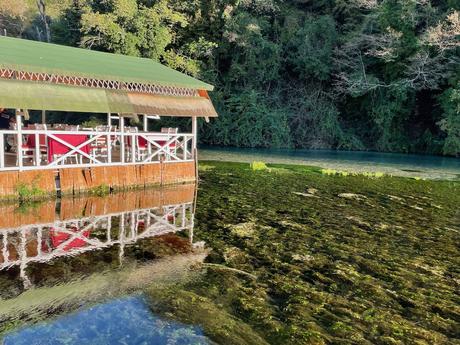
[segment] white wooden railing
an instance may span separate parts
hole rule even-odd
[[[186,230],[189,236],[190,243],[193,243],[193,227],[194,223],[193,202],[186,203],[103,215],[62,221],[58,220],[52,223],[34,224],[26,225],[16,228],[0,228],[0,271],[17,265],[20,270],[20,275],[24,282],[25,287],[30,287],[30,282],[27,276],[26,269],[28,265],[34,262],[46,263],[59,257],[78,255],[87,252],[106,248],[117,245],[119,249],[119,259],[121,264],[124,256],[125,246],[132,244],[140,240]]]
[[[84,167],[114,165],[147,164],[166,162],[194,161],[194,135],[189,133],[170,134],[166,133],[146,132],[98,131],[82,130],[78,131],[52,130],[20,129],[18,130],[0,130],[0,171],[15,170],[30,170],[53,169],[71,167]],[[11,146],[12,150],[7,153],[7,146]]]

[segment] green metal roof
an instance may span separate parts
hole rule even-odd
[[[22,71],[84,77],[96,79],[173,86],[213,91],[213,86],[162,65],[150,59],[140,58],[122,55],[106,53],[84,49],[26,40],[0,36],[0,67]]]

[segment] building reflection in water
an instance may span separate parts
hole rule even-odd
[[[119,265],[123,265],[126,247],[142,240],[187,231],[189,245],[193,248],[194,205],[195,185],[184,185],[167,188],[121,193],[100,197],[65,198],[51,202],[46,202],[24,208],[13,205],[0,206],[0,272],[19,267],[19,275],[26,290],[34,285],[28,274],[28,267],[35,263],[48,263],[63,257],[74,256],[93,251],[116,247],[118,251]]]

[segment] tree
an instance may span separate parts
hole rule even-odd
[[[43,24],[45,33],[45,38],[47,42],[51,42],[51,34],[49,22],[46,10],[45,0],[37,0],[37,7],[39,12],[40,18]]]

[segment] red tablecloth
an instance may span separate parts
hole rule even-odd
[[[27,137],[26,146],[30,148],[35,148],[36,144],[36,138],[34,134],[29,134],[31,135],[27,135]],[[42,134],[39,134],[39,141],[40,145],[46,145],[46,135]]]
[[[63,155],[67,153],[72,150],[72,149],[65,145],[59,142],[52,138],[48,138],[48,159],[50,163],[53,161],[53,155]],[[83,134],[55,134],[56,137],[62,140],[75,147],[76,147],[88,140],[88,136]],[[88,143],[79,149],[88,154],[90,151],[90,147]]]

